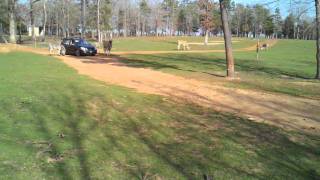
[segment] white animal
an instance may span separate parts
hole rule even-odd
[[[49,54],[52,55],[61,55],[61,51],[62,47],[61,45],[53,44],[49,43]]]
[[[190,50],[190,48],[188,42],[183,40],[178,40],[178,44],[177,49],[180,50],[182,45],[183,49],[184,50]]]

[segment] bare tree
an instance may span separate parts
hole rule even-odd
[[[128,14],[127,9],[128,11],[127,6],[125,6],[124,14],[123,23],[123,36],[126,37],[127,37],[127,33],[128,29],[127,24],[127,12]]]
[[[160,5],[155,5],[154,10],[154,14],[155,18],[154,16],[155,23],[154,21],[155,29],[155,35],[158,36],[159,36],[159,32],[158,31],[161,21],[161,10]]]
[[[30,16],[30,20],[31,30],[32,38],[34,41],[35,37],[34,28],[34,24],[33,9],[33,0],[29,0],[30,10],[29,14]]]
[[[219,0],[220,6],[221,19],[223,27],[224,36],[225,46],[226,55],[227,71],[227,77],[232,78],[234,78],[235,74],[234,69],[234,59],[232,49],[231,30],[230,32],[229,24],[227,8],[227,0]]]
[[[30,10],[29,14],[30,18],[30,24],[31,26],[32,38],[34,42],[36,39],[34,29],[35,29],[34,18],[34,5],[35,3],[41,1],[39,0],[29,0]]]
[[[65,18],[65,32],[66,30],[65,35],[67,37],[71,36],[70,35],[70,7],[71,1],[69,0],[64,0],[65,2],[64,12],[66,17]]]
[[[15,8],[16,0],[9,0],[9,27],[10,35],[9,39],[10,43],[16,43],[16,30],[15,13]]]
[[[163,8],[163,9],[166,13],[165,12],[164,17],[166,20],[166,30],[169,30],[169,35],[173,36],[175,33],[175,16],[175,12],[177,7],[177,3],[179,3],[175,0],[163,0],[162,4]]]
[[[102,42],[101,35],[100,20],[100,4],[101,0],[97,0],[96,4],[97,2],[97,32],[98,42]]]
[[[176,4],[176,1],[174,0],[172,0],[171,7],[171,36],[174,36],[175,34],[175,28],[174,30],[175,26],[174,27],[175,22],[174,24],[175,18],[175,12],[176,6],[175,8]]]
[[[316,38],[317,44],[316,42],[317,49],[316,47],[317,51],[316,57],[317,61],[317,68],[316,79],[320,79],[320,2],[319,0],[315,0],[316,14]]]
[[[208,45],[209,32],[212,30],[214,24],[213,23],[213,3],[210,1],[212,0],[199,0],[198,3],[198,5],[200,9],[200,20],[202,27],[203,31],[205,31],[205,39],[204,44],[207,45]]]
[[[86,12],[85,14],[86,10],[86,0],[81,0],[81,15],[80,19],[81,27],[81,34],[80,32],[81,37],[84,37],[85,35],[85,16]]]
[[[43,21],[44,19],[43,26],[43,36],[42,41],[45,41],[46,31],[47,17],[46,2],[46,0],[43,0],[43,9],[44,17]]]

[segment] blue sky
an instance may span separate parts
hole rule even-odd
[[[287,16],[289,13],[291,8],[290,7],[290,0],[278,0],[278,2],[273,3],[269,5],[265,5],[271,9],[276,9],[274,8],[279,7],[281,12],[282,16]],[[270,2],[274,2],[274,0],[232,0],[236,2],[236,3],[249,4],[267,4]],[[308,11],[308,15],[313,16],[315,12],[314,5],[314,3],[308,4],[302,4],[303,7],[309,9]],[[294,7],[296,6],[292,5],[292,9],[296,8]],[[299,1],[302,2],[303,2],[303,0]]]
[[[272,4],[267,6],[268,7],[273,10],[277,7],[279,7],[281,11],[282,16],[286,16],[289,14],[290,6],[290,0],[278,0],[278,2]],[[249,5],[256,4],[267,4],[268,2],[272,2],[276,0],[232,0],[235,1],[236,3],[249,4]],[[314,5],[314,3],[303,5],[306,6],[304,7],[309,9],[308,14],[310,16],[314,16],[315,12]],[[18,0],[21,2],[27,2],[27,0]],[[305,0],[296,0],[294,1],[302,2]],[[160,1],[162,0],[157,0]],[[295,0],[291,0],[293,1]]]

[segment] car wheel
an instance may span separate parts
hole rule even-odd
[[[66,50],[64,46],[61,46],[60,55],[65,56],[66,54]]]
[[[76,56],[80,56],[81,55],[80,50],[76,50],[75,54]]]

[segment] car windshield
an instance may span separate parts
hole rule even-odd
[[[78,40],[75,40],[75,43],[79,45],[90,45],[88,42],[82,39]]]

